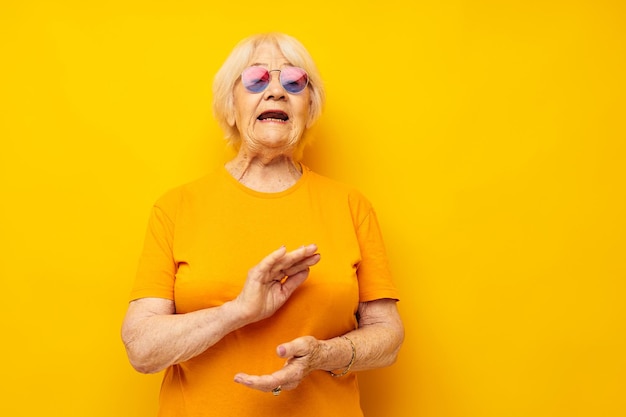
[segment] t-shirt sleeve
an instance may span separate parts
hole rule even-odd
[[[361,253],[361,260],[357,267],[357,275],[359,283],[359,302],[364,302],[387,298],[399,300],[399,294],[393,282],[382,234],[376,214],[370,203],[362,196],[358,194],[351,196],[357,237]]]
[[[134,284],[130,298],[132,300],[149,297],[163,298],[174,300],[174,286],[176,270],[176,264],[173,253],[174,225],[171,215],[167,213],[167,205],[158,203],[153,206],[150,216]]]

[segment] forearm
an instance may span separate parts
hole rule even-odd
[[[185,314],[160,314],[156,313],[139,315],[126,320],[122,329],[122,337],[131,363],[136,370],[143,373],[154,373],[166,368],[171,365],[185,361],[199,355],[219,341],[227,334],[247,324],[246,320],[238,312],[233,302],[227,302],[221,306],[197,311]],[[132,307],[128,310],[132,312]]]
[[[271,374],[261,375],[252,375],[241,372],[235,375],[235,381],[248,387],[268,392],[278,387],[288,390],[295,389],[310,372],[318,370],[329,371],[338,376],[351,371],[372,369],[391,365],[395,361],[404,338],[404,329],[394,299],[382,299],[359,304],[359,328],[337,337],[326,340],[320,340],[312,336],[303,336],[277,346],[277,356],[287,359],[287,363],[280,369]]]
[[[283,305],[308,276],[309,268],[318,263],[320,259],[316,245],[310,244],[288,252],[284,246],[272,252],[249,271],[242,290],[236,298],[218,307],[200,310],[185,314],[176,314],[175,301],[161,298],[144,298],[135,300],[130,303],[122,328],[122,337],[131,363],[139,372],[150,373],[157,372],[171,365],[185,361],[200,354],[231,332],[244,326],[271,316]]]
[[[348,340],[343,337],[339,337],[324,341],[326,353],[320,366],[322,370],[331,371],[337,374],[343,371],[350,363],[352,359],[352,344],[354,345],[355,359],[350,367],[350,371],[361,371],[389,366],[395,362],[403,339],[402,333],[396,330],[374,325],[352,331],[344,335]]]
[[[393,300],[381,300],[372,315],[367,313],[360,321],[359,328],[342,336],[323,341],[320,350],[320,357],[319,369],[341,373],[352,362],[353,346],[355,357],[350,368],[351,371],[356,371],[372,369],[388,366],[394,363],[396,359],[404,338],[404,329]],[[363,312],[370,313],[367,306]]]

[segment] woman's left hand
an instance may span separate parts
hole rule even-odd
[[[276,351],[278,356],[287,359],[283,368],[269,375],[250,375],[243,373],[238,373],[233,380],[250,388],[257,389],[265,392],[269,392],[279,387],[283,390],[290,390],[296,388],[305,377],[312,371],[317,369],[316,364],[320,362],[320,354],[323,346],[323,342],[311,336],[304,336],[278,346]]]
[[[310,372],[317,370],[331,371],[336,370],[345,370],[349,364],[351,371],[367,370],[392,365],[396,359],[404,338],[404,328],[394,299],[379,299],[371,301],[359,303],[358,315],[359,319],[358,329],[351,331],[345,335],[326,340],[320,340],[310,336],[303,336],[278,346],[276,351],[279,357],[287,359],[283,368],[269,375],[256,376],[240,373],[235,376],[235,381],[251,388],[267,392],[273,391],[280,387],[277,391],[295,389]]]

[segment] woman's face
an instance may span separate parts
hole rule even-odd
[[[241,79],[235,84],[234,95],[235,114],[231,121],[235,123],[240,133],[242,146],[259,151],[276,151],[292,149],[296,146],[304,131],[309,117],[310,99],[310,92],[308,86],[301,92],[296,94],[288,93],[279,83],[279,71],[272,71],[270,83],[265,90],[259,93],[251,93],[243,86]],[[279,48],[271,43],[264,43],[259,46],[253,55],[249,66],[261,66],[270,70],[278,70],[291,64],[283,55]]]

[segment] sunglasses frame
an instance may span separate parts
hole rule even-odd
[[[279,82],[282,88],[290,94],[299,94],[306,89],[309,84],[310,80],[309,76],[306,70],[300,67],[294,66],[285,66],[281,69],[276,69],[270,70],[264,67],[260,66],[253,65],[245,68],[241,74],[241,80],[244,87],[248,92],[255,94],[261,93],[267,89],[270,84],[272,79],[270,74],[273,72],[279,72]],[[244,73],[253,68],[264,69],[270,76],[268,80],[266,85],[260,90],[256,91],[249,88],[244,81]],[[289,85],[289,83],[283,83],[283,72],[286,68],[290,69],[292,68],[296,69],[301,70],[306,77],[306,84],[299,91],[293,92],[286,88],[285,85]]]

